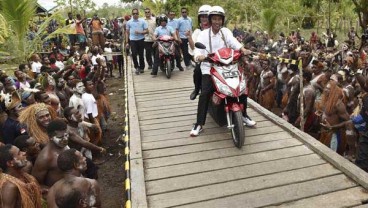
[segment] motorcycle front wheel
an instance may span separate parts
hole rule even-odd
[[[170,79],[172,70],[171,71],[172,65],[170,60],[166,60],[165,66],[165,70],[166,76],[169,80]]]
[[[245,135],[243,121],[242,117],[242,112],[240,111],[235,112],[231,111],[230,111],[232,123],[234,127],[231,130],[232,137],[234,144],[237,148],[241,149],[244,144],[245,140]]]

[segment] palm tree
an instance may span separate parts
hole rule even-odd
[[[20,57],[26,57],[27,50],[26,41],[27,34],[29,27],[29,25],[33,18],[36,12],[36,7],[37,3],[36,0],[0,0],[1,9],[0,14],[4,17],[6,21],[9,26],[11,34],[7,43],[11,43],[9,48],[14,51],[8,51],[13,54],[19,54]]]
[[[279,14],[271,9],[264,9],[261,16],[262,27],[270,34],[270,38],[271,37],[274,35],[276,26],[276,22],[278,15]]]
[[[0,44],[4,44],[5,40],[5,38],[9,36],[9,30],[8,25],[4,17],[0,14]]]

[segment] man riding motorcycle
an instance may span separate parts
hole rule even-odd
[[[251,54],[251,51],[245,49],[242,45],[233,35],[231,31],[227,28],[223,27],[225,20],[225,12],[223,8],[219,6],[213,6],[210,11],[208,16],[211,27],[200,32],[197,42],[199,42],[206,46],[206,49],[195,48],[194,53],[194,60],[197,62],[201,62],[202,82],[201,93],[199,97],[198,107],[197,112],[197,120],[192,129],[189,136],[198,136],[203,129],[203,125],[205,124],[207,111],[212,93],[213,95],[214,89],[210,74],[211,64],[207,62],[204,62],[208,54],[208,53],[212,53],[222,48],[227,47],[237,50],[241,50],[244,55]],[[250,119],[246,112],[247,102],[247,95],[242,95],[239,100],[244,104],[243,117],[243,122],[248,126],[253,126],[257,123]]]
[[[155,28],[154,34],[154,38],[153,36],[154,41],[157,41],[160,36],[167,35],[171,36],[175,39],[173,40],[177,40],[176,32],[172,27],[168,26],[167,25],[168,19],[166,15],[164,14],[163,14],[158,17],[158,23],[160,26]],[[154,47],[155,55],[153,67],[151,74],[154,78],[157,75],[158,67],[160,63],[159,53],[157,45],[157,43],[156,43],[152,46]]]

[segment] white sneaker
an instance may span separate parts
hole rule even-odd
[[[203,129],[201,125],[195,124],[194,125],[190,133],[191,138],[192,137],[194,137],[198,136]]]
[[[252,120],[249,116],[244,116],[243,119],[244,124],[249,127],[253,127],[255,124],[256,126],[256,122]]]

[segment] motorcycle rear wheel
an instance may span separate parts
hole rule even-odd
[[[245,140],[245,135],[243,121],[242,117],[242,112],[240,111],[235,112],[231,111],[231,117],[232,123],[234,126],[231,130],[232,137],[234,144],[237,148],[241,149],[244,144]]]
[[[166,76],[169,80],[170,79],[172,70],[171,71],[172,65],[170,60],[167,60],[165,64],[165,70]]]

